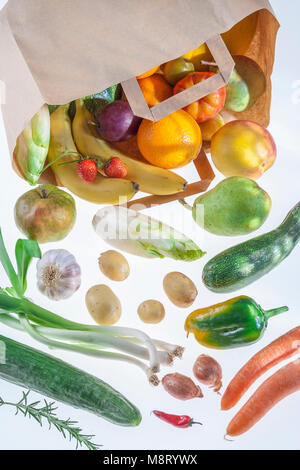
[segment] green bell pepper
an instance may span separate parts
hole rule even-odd
[[[206,347],[218,349],[228,349],[251,344],[259,340],[264,333],[267,327],[269,318],[287,311],[288,307],[283,307],[265,311],[252,299],[246,296],[240,296],[224,302],[205,308],[194,311],[187,318],[185,324],[185,329],[188,333],[193,333],[197,341]]]

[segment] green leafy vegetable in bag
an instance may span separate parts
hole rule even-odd
[[[58,105],[48,105],[49,111],[51,116],[51,114],[60,106]]]
[[[31,185],[35,185],[38,181],[42,172],[48,152],[50,140],[50,114],[48,106],[45,104],[33,118],[20,135],[17,140],[17,143],[14,152],[14,157],[24,177]]]
[[[94,116],[104,107],[108,104],[114,101],[120,97],[120,85],[114,85],[106,89],[101,92],[85,97],[84,100],[85,105],[91,114]]]
[[[202,257],[205,253],[190,239],[173,228],[161,222],[124,207],[116,206],[111,206],[99,210],[93,220],[93,226],[98,235],[114,247],[132,254],[144,257],[153,258],[161,258],[168,257],[176,260],[189,261],[193,261]]]

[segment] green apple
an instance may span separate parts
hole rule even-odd
[[[17,201],[15,207],[15,219],[17,227],[30,239],[40,243],[55,242],[64,239],[69,233],[73,227],[76,219],[76,210],[74,198],[69,194],[53,185],[49,184],[45,184],[29,191],[22,195]]]

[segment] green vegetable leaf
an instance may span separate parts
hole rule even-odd
[[[5,247],[4,242],[2,235],[1,228],[0,230],[0,261],[13,287],[15,291],[18,295],[22,295],[21,288],[18,275],[17,274],[12,264]]]
[[[94,116],[104,107],[108,104],[114,101],[120,97],[120,89],[119,85],[114,85],[101,92],[88,96],[84,98],[84,102],[86,106],[90,113]]]
[[[180,260],[188,262],[194,261],[199,259],[205,255],[206,253],[201,250],[192,240],[187,239],[186,241],[176,240],[174,246],[170,249],[169,256],[176,260]]]
[[[49,111],[51,116],[51,114],[60,106],[58,105],[48,105]]]
[[[159,252],[156,246],[150,243],[146,243],[144,242],[138,241],[139,246],[148,254],[154,257],[156,257],[162,259],[165,257],[162,253]]]
[[[8,287],[5,289],[5,293],[6,292],[10,295],[14,297],[18,297],[18,296],[14,288],[12,287]]]
[[[22,295],[24,294],[27,288],[27,274],[28,268],[33,258],[41,259],[41,251],[39,246],[37,242],[32,240],[27,240],[19,239],[16,244],[15,250],[15,254],[18,268],[19,283],[22,290]]]
[[[137,242],[140,247],[149,255],[162,259],[167,256],[176,260],[188,261],[194,261],[200,258],[206,254],[190,239],[180,240],[176,240],[171,234],[168,239],[163,239],[165,238],[158,239],[153,243],[146,242],[138,240]]]
[[[4,290],[0,288],[0,310],[3,311],[10,313],[12,312],[17,313],[22,313],[22,299],[8,293],[9,289]]]

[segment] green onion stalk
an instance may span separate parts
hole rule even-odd
[[[0,322],[9,327],[27,333],[34,339],[52,348],[76,352],[87,356],[122,361],[137,366],[145,372],[151,385],[159,385],[159,380],[156,374],[160,371],[160,365],[171,365],[174,357],[182,357],[183,348],[158,340],[154,340],[141,331],[134,328],[97,326],[82,324],[68,320],[35,304],[25,296],[27,285],[26,279],[28,268],[33,258],[41,258],[41,253],[38,243],[30,240],[17,240],[15,253],[18,270],[15,270],[6,250],[0,229],[0,261],[10,280],[12,286],[5,289],[0,289]]]

